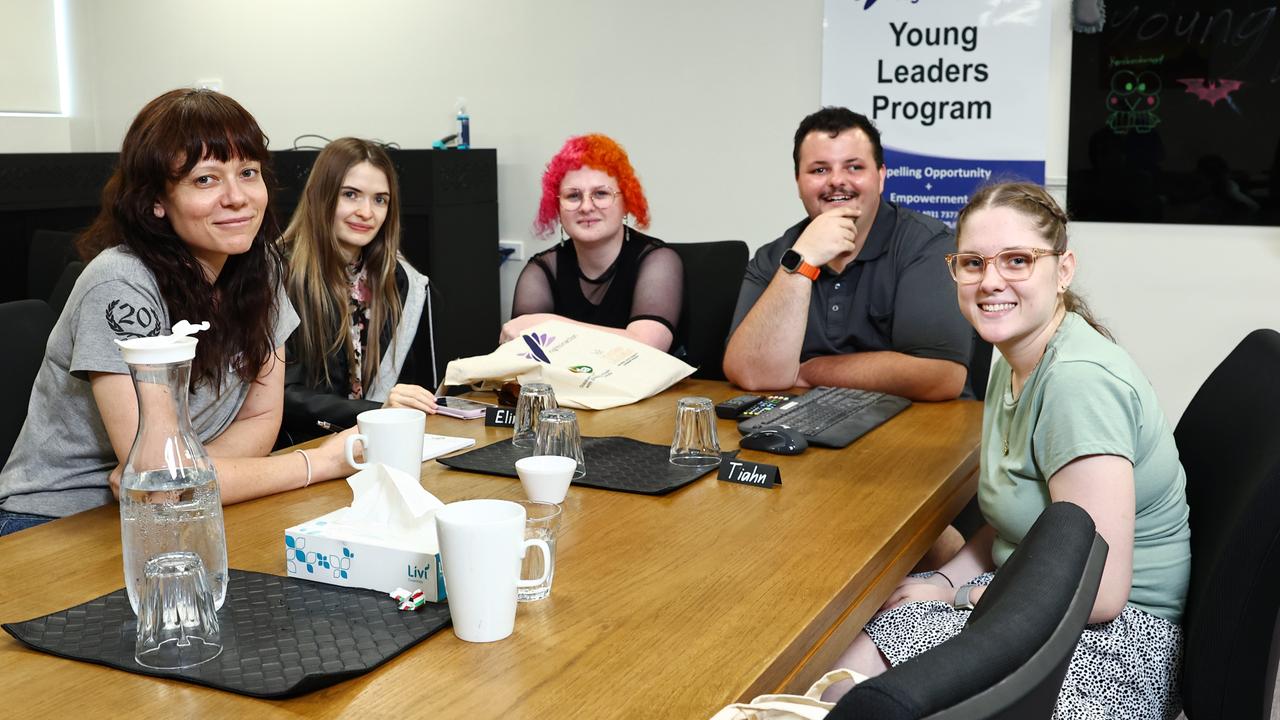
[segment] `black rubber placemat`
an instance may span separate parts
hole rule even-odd
[[[672,492],[715,470],[717,466],[694,468],[674,466],[669,461],[670,447],[617,436],[583,438],[583,458],[587,467],[585,477],[572,481],[574,485],[650,495],[659,495]],[[507,438],[456,456],[436,459],[440,463],[459,470],[517,478],[514,464],[518,459],[535,454],[533,449],[514,446]]]
[[[137,673],[176,679],[256,697],[283,698],[304,694],[367,673],[450,623],[448,604],[427,603],[418,611],[399,611],[397,602],[382,592],[339,587],[297,579],[231,569],[226,599],[219,613],[224,649],[217,658],[183,671],[160,671],[138,665],[134,659],[136,619],[123,588],[83,604],[36,619],[1,626],[29,647],[58,656],[101,664]]]

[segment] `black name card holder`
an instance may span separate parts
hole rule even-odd
[[[724,457],[720,465],[717,479],[763,488],[771,488],[782,483],[780,470],[778,466],[761,463],[755,463],[728,457]]]
[[[514,427],[515,421],[515,409],[506,407],[489,407],[485,409],[485,425],[495,427]]]

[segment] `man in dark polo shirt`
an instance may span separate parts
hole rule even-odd
[[[803,119],[795,135],[793,155],[798,191],[808,216],[775,241],[760,248],[746,270],[724,358],[724,371],[729,380],[746,390],[759,391],[815,386],[844,386],[881,391],[917,400],[956,399],[964,390],[974,332],[958,310],[955,287],[942,258],[955,248],[954,236],[943,223],[880,198],[886,173],[879,133],[868,118],[844,108],[827,107]]]

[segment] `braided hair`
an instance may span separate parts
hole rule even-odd
[[[1050,243],[1054,251],[1061,252],[1067,250],[1068,238],[1067,229],[1068,217],[1066,213],[1051,195],[1040,185],[1027,182],[998,182],[982,186],[972,196],[957,218],[957,238],[961,234],[967,218],[974,210],[1001,207],[1013,209],[1031,221],[1042,237]],[[1098,321],[1085,301],[1073,290],[1067,288],[1062,297],[1066,311],[1076,313],[1103,336],[1114,342],[1114,338],[1108,329]]]

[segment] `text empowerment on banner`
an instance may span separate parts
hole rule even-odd
[[[623,336],[559,321],[550,321],[530,327],[522,335],[503,344],[490,354],[450,361],[443,384],[454,386],[515,379],[522,384],[538,382],[551,384],[561,406],[588,409],[605,409],[633,403],[662,391],[694,372],[694,368],[664,352]]]
[[[971,0],[826,0],[823,42],[822,104],[844,106],[871,118],[882,133],[887,173],[884,195],[887,200],[925,213],[951,224],[976,187],[992,179],[1023,179],[1043,184],[1047,137],[1047,94],[1050,6],[1041,0],[1005,0],[996,3]]]

